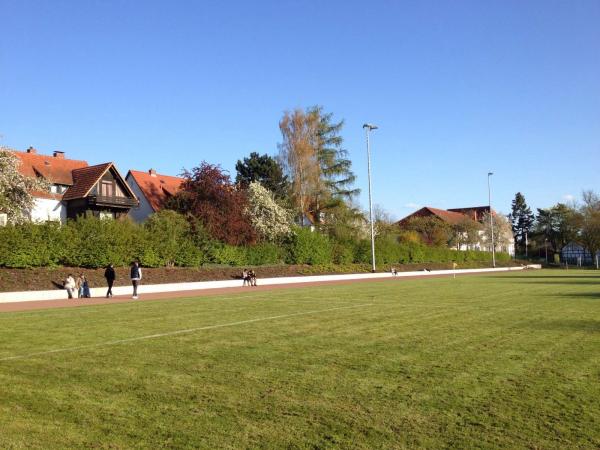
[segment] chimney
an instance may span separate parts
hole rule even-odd
[[[38,151],[34,148],[30,146],[26,151],[28,153],[32,154],[36,154],[37,152]]]
[[[149,171],[150,176],[154,177],[158,176],[156,174],[156,170],[151,168]]]
[[[62,151],[58,151],[58,150],[53,152],[53,157],[59,159],[64,159],[64,152]]]

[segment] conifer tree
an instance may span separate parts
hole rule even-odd
[[[525,197],[518,191],[512,203],[512,211],[510,216],[515,245],[515,252],[518,248],[523,253],[525,253],[526,237],[530,232],[533,226],[534,220],[534,215],[526,204]]]
[[[252,182],[258,182],[263,186],[270,191],[279,199],[283,199],[287,197],[289,188],[289,184],[287,178],[283,173],[282,167],[276,159],[266,154],[260,155],[256,152],[252,152],[249,156],[237,161],[236,166],[236,183],[240,185],[244,188],[248,188]]]
[[[316,116],[318,139],[316,153],[321,175],[319,186],[315,200],[314,209],[318,217],[322,211],[338,206],[345,201],[351,200],[353,196],[361,192],[352,186],[356,178],[351,169],[352,163],[348,156],[348,151],[343,148],[343,138],[340,133],[345,121],[333,122],[333,113],[325,113],[322,106],[315,106],[307,110],[307,114]]]

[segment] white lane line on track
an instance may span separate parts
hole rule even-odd
[[[24,359],[33,357],[73,351],[90,349],[127,343],[131,342],[190,333],[207,330],[229,327],[257,322],[287,318],[322,313],[332,311],[370,306],[373,303],[366,303],[357,305],[331,308],[319,310],[315,310],[289,314],[257,318],[240,321],[180,330],[117,340],[100,343],[81,346],[63,348],[33,353],[22,355],[18,355],[0,358],[0,362]]]

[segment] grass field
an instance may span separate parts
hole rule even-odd
[[[493,275],[363,283],[221,296],[0,314],[0,448],[524,448],[600,448],[600,277],[593,271],[530,271]]]

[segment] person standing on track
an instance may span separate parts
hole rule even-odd
[[[82,274],[81,277],[81,293],[82,293],[81,297],[84,298],[90,298],[91,296],[90,288],[89,286],[89,282],[84,274]]]
[[[76,284],[72,274],[69,274],[65,280],[64,283],[64,287],[67,291],[69,300],[70,299],[72,299],[76,289]]]
[[[132,282],[133,290],[133,294],[132,298],[134,299],[138,299],[137,289],[140,281],[141,281],[142,277],[142,270],[137,261],[134,261],[131,266],[130,277]]]
[[[106,268],[105,270],[104,277],[106,278],[108,286],[108,290],[106,294],[106,298],[109,298],[113,296],[112,292],[112,288],[115,280],[116,279],[116,275],[113,264],[109,264]]]

